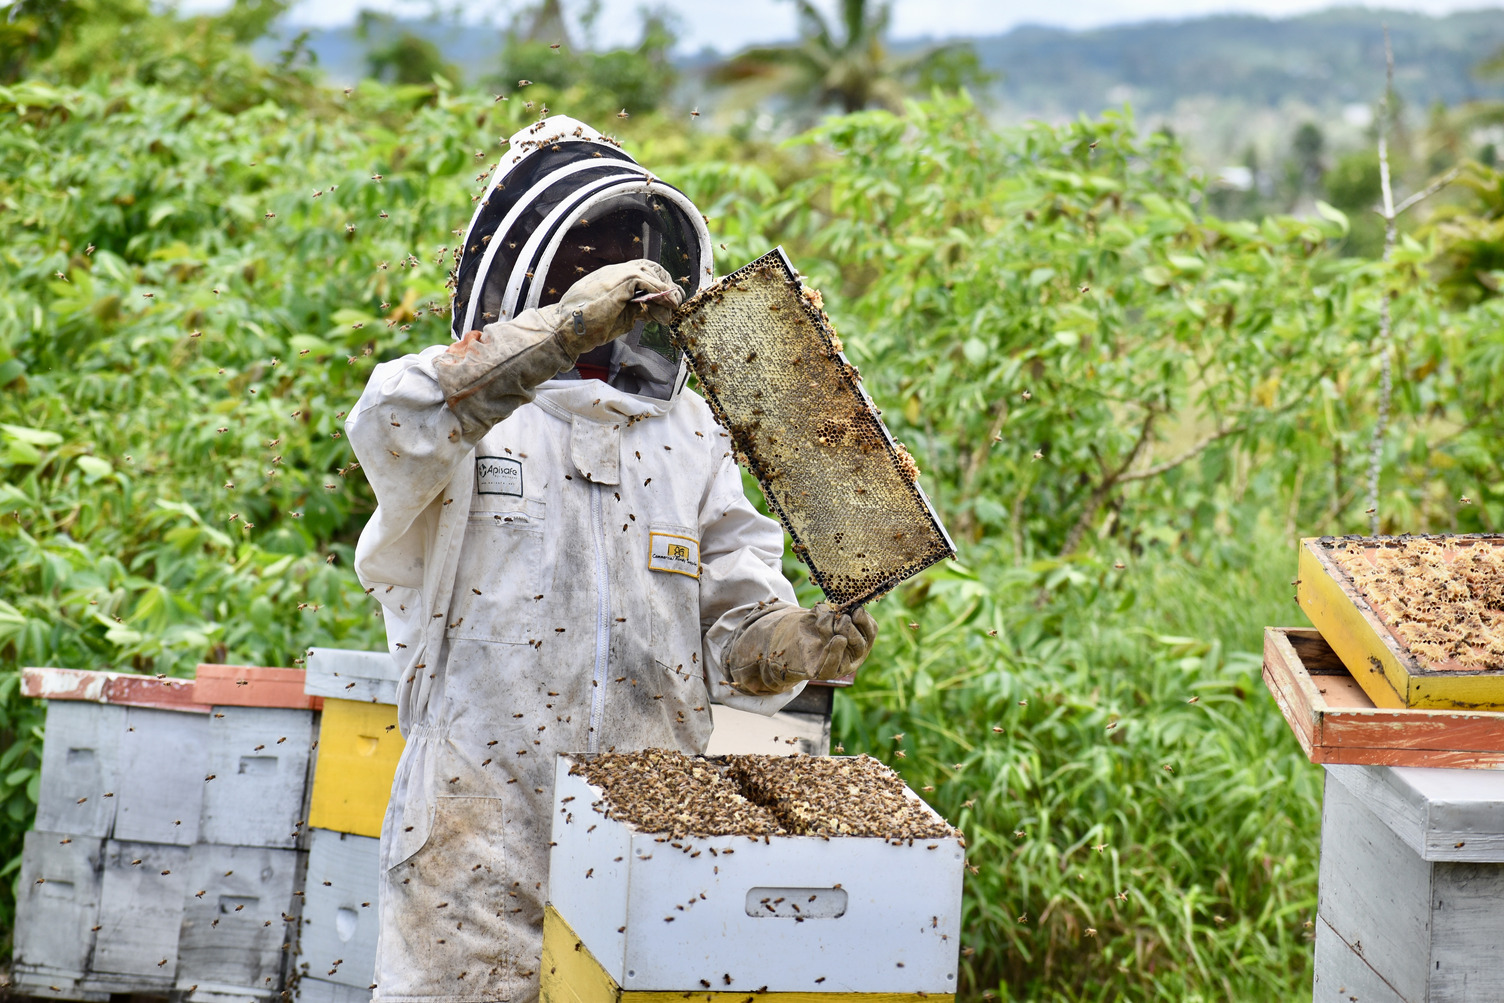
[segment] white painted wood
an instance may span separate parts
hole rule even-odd
[[[109,983],[107,976],[123,976],[119,983],[138,986],[138,990],[123,989],[114,991],[147,991],[159,982],[170,986],[176,974],[179,936],[187,891],[188,847],[110,840],[105,842],[98,934],[91,968],[96,978]]]
[[[377,923],[376,903],[379,877],[379,839],[319,829],[310,832],[307,876],[297,969],[314,978],[365,992],[374,978]]]
[[[1432,932],[1427,1003],[1469,1003],[1504,1000],[1504,864],[1440,863],[1432,865]]]
[[[370,1003],[372,991],[364,987],[357,988],[304,975],[298,981],[295,998],[298,1003]]]
[[[126,708],[126,729],[120,740],[121,752],[114,837],[120,840],[189,846],[197,841],[208,766],[209,725],[213,715],[133,706]]]
[[[1390,985],[1318,915],[1316,925],[1313,1003],[1350,1003],[1355,999],[1361,1003],[1423,1003],[1423,1000],[1404,998]]]
[[[16,995],[53,999],[81,1001],[88,1003],[110,1003],[111,995],[108,991],[85,988],[85,981],[68,974],[17,966],[12,972],[12,990]]]
[[[1430,866],[1390,828],[1376,817],[1329,768],[1325,786],[1317,913],[1406,1000],[1424,1001],[1430,952]]]
[[[568,770],[573,760],[561,756],[556,771],[550,901],[612,977],[627,990],[693,990],[704,980],[738,991],[766,987],[773,992],[955,992],[964,852],[955,839],[936,839],[895,846],[878,838],[780,837],[764,842],[743,837],[719,837],[682,841],[679,848],[607,818],[590,807],[602,795]],[[806,920],[784,915],[748,916],[745,909],[747,892],[754,887],[794,887],[817,895],[838,885],[847,893],[846,911],[838,918]]]
[[[312,647],[307,651],[305,689],[307,694],[350,700],[396,705],[396,686],[399,669],[393,656],[387,652]]]
[[[821,716],[781,711],[771,716],[765,716],[716,704],[712,710],[714,728],[706,751],[706,755],[749,754],[786,755],[794,751],[808,755],[827,755],[829,751],[829,720]]]
[[[48,702],[36,827],[46,831],[102,838],[112,834],[118,800],[102,796],[117,790],[120,760],[120,738],[125,732],[126,707],[75,701],[53,700]]]
[[[305,710],[255,707],[216,706],[208,721],[208,759],[206,772],[215,774],[216,780],[202,784],[203,800],[200,839],[207,843],[247,846],[290,848],[297,846],[308,783],[308,771],[313,731],[312,711]]]
[[[178,948],[177,989],[185,991],[195,985],[204,995],[270,998],[282,990],[291,952],[281,947],[294,941],[300,901],[294,894],[302,870],[299,850],[200,843],[189,849],[188,888]]]
[[[75,979],[83,977],[96,940],[91,929],[97,923],[100,908],[102,839],[33,830],[25,834],[17,894],[13,957],[15,970],[48,973],[47,978],[60,975]]]
[[[1328,777],[1340,783],[1423,859],[1437,861],[1504,863],[1504,771],[1339,765],[1326,767]]]

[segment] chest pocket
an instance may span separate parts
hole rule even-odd
[[[514,644],[528,643],[536,638],[543,578],[546,505],[541,500],[477,494],[469,517],[446,629],[446,638]]]

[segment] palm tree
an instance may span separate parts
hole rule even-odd
[[[846,114],[875,106],[900,112],[906,84],[978,85],[988,82],[969,44],[952,44],[931,47],[913,55],[895,59],[884,44],[891,17],[890,0],[842,0],[835,24],[830,23],[810,0],[790,0],[797,9],[801,40],[789,45],[752,47],[737,54],[711,71],[711,83],[737,85],[759,97],[780,91],[798,104],[823,109],[834,105]]]

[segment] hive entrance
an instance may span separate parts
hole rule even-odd
[[[579,762],[569,771],[602,790],[604,799],[595,806],[607,816],[646,831],[682,836],[746,835],[751,836],[850,836],[904,839],[953,837],[959,834],[910,792],[896,773],[871,757],[783,757],[763,755],[696,757],[673,751],[649,750],[633,753],[602,754]]]
[[[694,368],[703,395],[731,437],[739,460],[756,476],[770,507],[793,538],[793,548],[831,604],[842,610],[878,597],[900,582],[954,553],[954,548],[918,483],[919,470],[902,445],[893,441],[845,355],[816,290],[806,289],[781,250],[774,250],[701,292],[676,312],[673,335]]]
[[[1491,537],[1401,537],[1339,541],[1329,550],[1332,558],[1381,620],[1427,671],[1471,672],[1504,670],[1504,541]]]

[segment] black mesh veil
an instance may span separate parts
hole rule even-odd
[[[607,139],[573,119],[556,115],[519,133],[511,139],[512,150],[485,191],[469,226],[455,274],[455,297],[451,324],[453,337],[515,315],[519,311],[557,301],[579,276],[610,263],[648,257],[661,263],[689,297],[713,278],[709,238],[703,217],[685,195],[650,174]],[[686,372],[666,333],[653,324],[643,324],[613,344],[612,384],[628,392],[667,397],[681,388]]]

